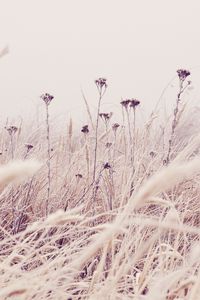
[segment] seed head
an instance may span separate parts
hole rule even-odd
[[[26,143],[25,146],[27,150],[28,153],[34,146],[32,144]]]
[[[130,102],[130,107],[134,108],[140,104],[140,101],[136,99],[131,99]]]
[[[148,154],[153,158],[156,157],[156,152],[152,151]]]
[[[106,88],[107,88],[107,82],[106,84],[107,79],[103,78],[99,78],[95,80],[95,83],[98,89],[102,89],[103,87]]]
[[[108,123],[111,118],[113,114],[112,112],[108,113],[100,113],[99,115],[104,122],[107,123]]]
[[[83,175],[79,173],[75,175],[77,179],[82,179],[83,177]]]
[[[54,98],[55,97],[49,94],[50,93],[46,93],[41,95],[41,99],[47,104],[45,105],[49,105]]]
[[[84,125],[81,130],[81,132],[85,133],[85,134],[89,133],[89,130],[88,125]]]
[[[4,128],[8,131],[9,135],[13,135],[17,132],[18,128],[17,127],[12,125],[12,126],[6,127]]]
[[[123,108],[124,107],[126,109],[127,109],[129,104],[130,104],[131,100],[130,99],[126,99],[124,100],[123,100],[120,102]]]
[[[105,148],[109,148],[113,145],[112,144],[111,142],[107,142],[105,146],[107,147]]]
[[[179,76],[180,81],[183,81],[191,74],[190,71],[183,69],[179,69],[178,71],[177,69],[178,78]]]
[[[116,133],[117,130],[120,125],[118,123],[114,123],[112,126],[113,131]]]
[[[107,162],[106,162],[103,167],[105,168],[103,169],[111,169],[111,165]]]

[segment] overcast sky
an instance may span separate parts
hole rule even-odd
[[[152,109],[169,80],[175,75],[176,69],[181,67],[191,69],[195,88],[200,85],[200,0],[137,0],[6,0],[0,0],[0,49],[9,44],[10,53],[0,59],[0,115],[17,115],[28,111],[35,112],[38,103],[42,103],[38,96],[45,91],[51,93],[56,97],[51,109],[56,113],[69,114],[69,112],[77,118],[82,116],[84,105],[81,94],[82,87],[91,106],[95,109],[97,93],[93,81],[100,76],[107,77],[109,87],[105,97],[103,110],[109,110],[117,106],[122,97],[135,97],[142,101],[142,109]],[[199,95],[197,88],[195,95]]]

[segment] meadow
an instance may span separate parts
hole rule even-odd
[[[189,70],[181,69],[177,71],[177,98],[172,100],[173,108],[166,124],[161,127],[156,112],[152,112],[147,122],[138,122],[139,109],[143,102],[138,99],[122,99],[119,103],[122,115],[120,122],[113,122],[113,113],[102,111],[101,105],[110,83],[104,77],[95,80],[97,94],[96,105],[96,114],[92,113],[85,98],[85,105],[89,122],[76,129],[72,119],[67,120],[59,131],[51,118],[51,103],[56,100],[56,96],[45,92],[38,101],[43,102],[44,120],[39,124],[33,120],[26,123],[17,120],[15,124],[1,124],[0,147],[0,299],[27,299],[56,299],[60,300],[83,299],[100,299],[117,300],[123,299],[148,300],[199,299],[200,285],[200,247],[199,243],[200,207],[199,197],[200,161],[199,155],[200,137],[199,133],[183,132],[185,121],[192,118],[184,97],[191,83]]]

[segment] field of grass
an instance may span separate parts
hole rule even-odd
[[[39,124],[33,120],[28,123],[21,122],[1,124],[0,147],[0,299],[28,300],[33,299],[53,299],[68,300],[72,299],[117,300],[123,299],[148,300],[181,299],[198,300],[200,291],[200,246],[199,242],[200,230],[200,183],[200,160],[199,156],[200,134],[179,134],[188,116],[184,95],[191,83],[189,71],[181,69],[177,73],[177,97],[174,101],[174,108],[165,126],[160,126],[155,113],[151,114],[149,121],[141,125],[137,120],[138,110],[142,103],[136,99],[123,99],[119,105],[122,111],[122,122],[113,122],[113,114],[101,110],[101,105],[109,84],[106,79],[100,78],[95,81],[97,89],[97,110],[95,115],[91,114],[87,101],[85,101],[89,122],[76,129],[72,120],[68,120],[59,130],[51,119],[51,102],[57,99],[47,93],[37,100],[44,103],[45,119]]]

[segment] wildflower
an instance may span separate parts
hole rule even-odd
[[[139,105],[140,103],[140,101],[136,99],[131,99],[130,102],[130,107],[134,108],[135,110],[135,107]]]
[[[149,154],[153,159],[156,155],[157,154],[153,151],[152,150]]]
[[[95,79],[95,83],[98,89],[102,89],[103,87],[106,88],[107,88],[107,84],[106,81],[108,81],[104,78],[100,78],[96,80]]]
[[[113,131],[116,132],[118,128],[120,125],[118,123],[114,123],[112,126]]]
[[[105,148],[109,148],[113,145],[112,144],[111,142],[107,142],[105,146],[107,147]]]
[[[103,168],[106,169],[110,169],[111,167],[111,166],[108,162],[104,164]]]
[[[11,136],[12,135],[16,133],[18,129],[17,127],[12,125],[13,126],[5,127],[5,128],[8,132]]]
[[[99,115],[102,119],[104,122],[108,122],[112,116],[112,112],[108,113],[99,113]]]
[[[179,69],[178,71],[177,69],[178,76],[181,82],[182,81],[183,81],[191,74],[190,71],[183,69]]]
[[[85,134],[89,133],[89,130],[88,125],[84,125],[81,130],[81,132],[85,133]]]
[[[50,93],[46,93],[41,95],[41,99],[47,104],[45,105],[49,105],[54,98],[55,97],[49,94]]]
[[[83,175],[78,173],[78,174],[75,175],[77,179],[79,179],[83,178]]]
[[[123,100],[120,102],[123,107],[125,107],[125,109],[127,109],[129,104],[130,104],[131,100],[129,99],[125,99],[127,100]]]
[[[27,150],[28,153],[33,147],[33,145],[31,144],[26,143],[25,146]]]

